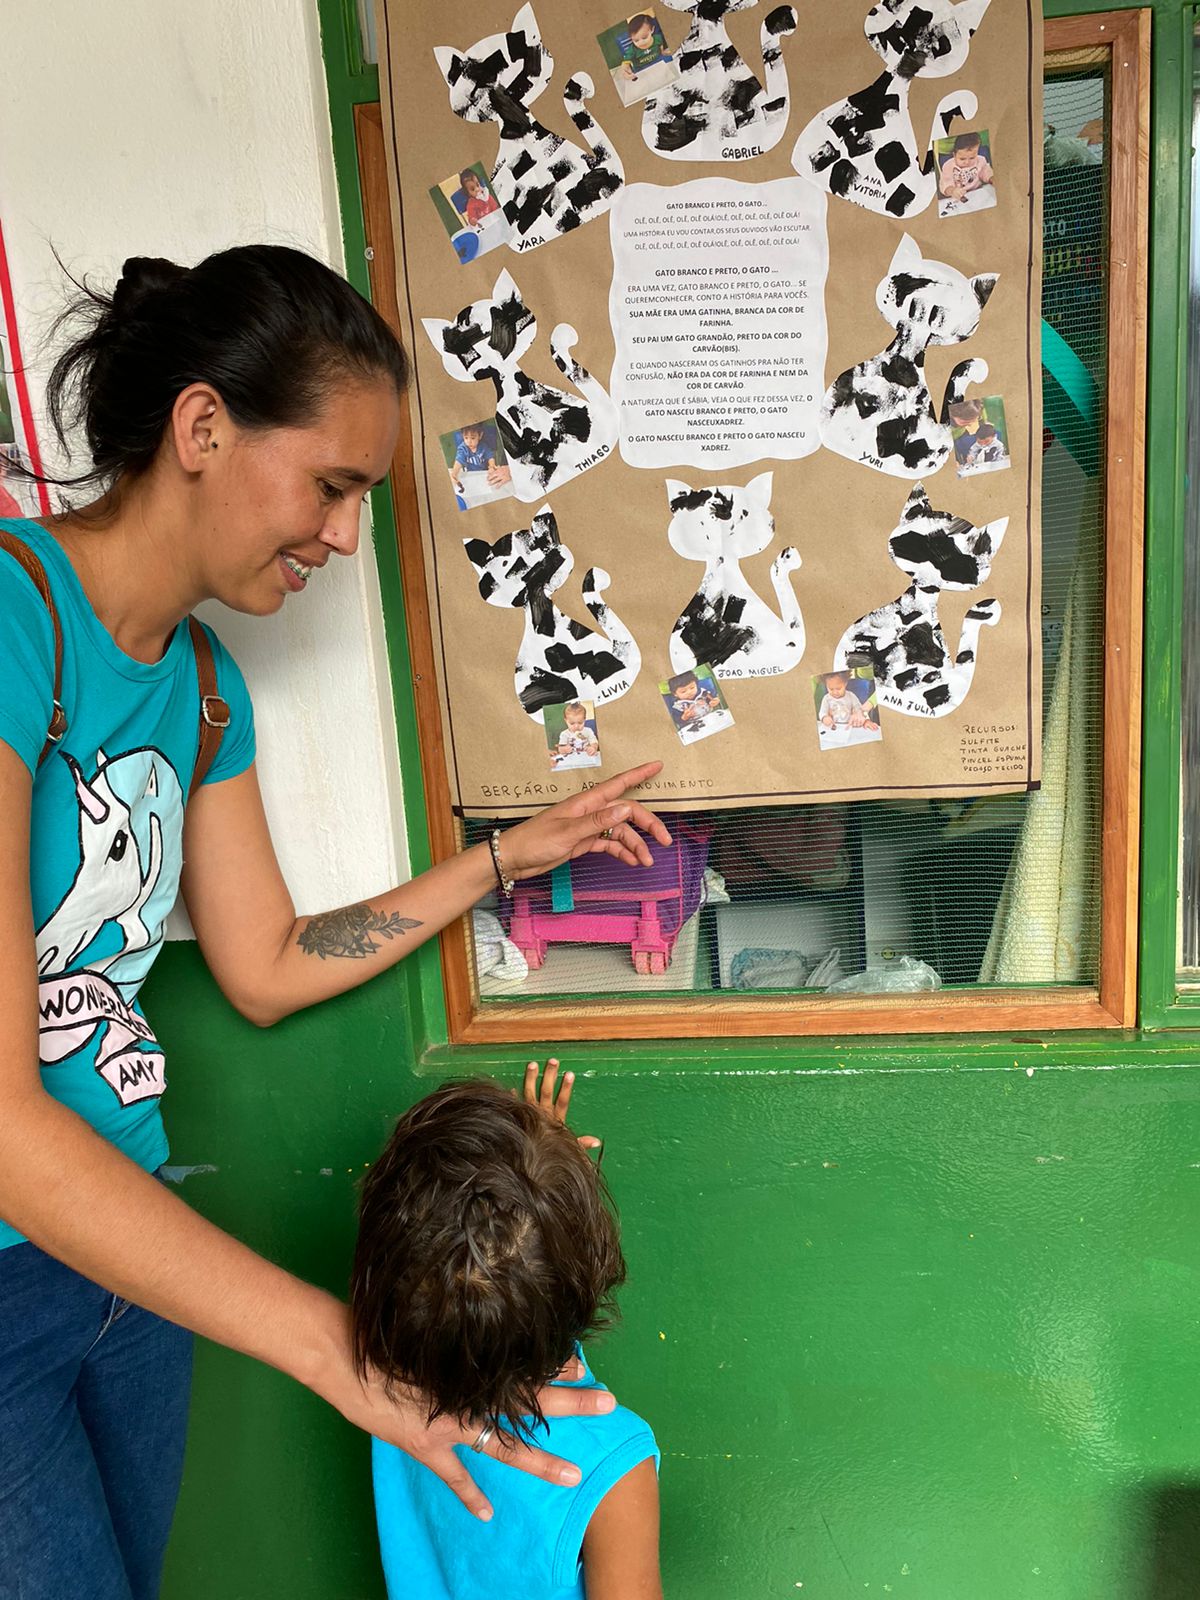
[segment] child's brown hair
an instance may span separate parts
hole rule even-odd
[[[412,1384],[428,1397],[431,1415],[490,1421],[527,1431],[522,1419],[544,1420],[536,1394],[568,1360],[577,1341],[615,1316],[613,1293],[626,1277],[616,1216],[600,1172],[565,1126],[486,1079],[446,1083],[403,1115],[362,1186],[350,1299],[355,1354],[361,1370],[375,1369],[387,1385]]]

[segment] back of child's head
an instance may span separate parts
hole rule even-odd
[[[363,1184],[350,1298],[356,1356],[363,1369],[374,1368],[388,1384],[414,1384],[429,1400],[431,1417],[444,1414],[463,1419],[543,1419],[536,1393],[568,1361],[577,1340],[611,1320],[614,1291],[626,1276],[616,1218],[599,1170],[564,1125],[486,1079],[445,1084],[404,1114]]]

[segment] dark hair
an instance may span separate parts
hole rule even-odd
[[[413,1384],[427,1396],[430,1416],[485,1419],[527,1432],[530,1419],[544,1421],[536,1392],[555,1375],[587,1332],[606,1326],[615,1313],[612,1294],[626,1276],[616,1217],[599,1171],[565,1126],[487,1079],[445,1084],[401,1116],[385,1149],[363,1182],[350,1299],[355,1354],[361,1370],[375,1369],[388,1385]]]
[[[627,30],[630,36],[647,27],[656,31],[655,19],[644,13],[639,13],[627,20]]]
[[[471,168],[460,170],[459,177],[460,184],[465,188],[467,183],[468,178],[474,177],[481,187],[486,188],[486,184],[479,174]]]
[[[981,424],[978,434],[980,440],[990,439],[997,436],[998,429],[992,424],[985,422]]]
[[[952,423],[958,426],[963,426],[966,422],[981,417],[984,409],[983,402],[978,399],[970,398],[957,402],[950,403],[947,407],[947,413]]]
[[[954,143],[954,151],[979,148],[981,144],[980,134],[976,132],[967,132],[956,137]]]
[[[82,323],[83,330],[56,360],[46,388],[47,407],[59,444],[68,451],[68,433],[81,426],[91,455],[91,469],[71,476],[43,478],[57,486],[106,485],[145,472],[157,453],[178,394],[194,381],[213,384],[237,425],[253,430],[304,425],[315,417],[331,386],[344,377],[385,377],[401,392],[407,383],[407,362],[401,345],[381,316],[340,276],[315,258],[285,246],[251,244],[216,253],[189,269],[160,258],[130,257],[110,295],[72,278],[80,292],[54,330]]]

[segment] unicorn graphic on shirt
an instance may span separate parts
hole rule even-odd
[[[147,747],[110,758],[98,750],[94,776],[89,780],[75,759],[62,752],[74,783],[78,815],[79,863],[69,888],[35,935],[39,977],[40,1055],[43,1065],[62,1062],[105,1029],[95,1068],[125,1104],[161,1094],[166,1084],[154,1034],[132,1004],[163,941],[165,917],[176,899],[182,866],[183,793],[175,770],[163,754]]]

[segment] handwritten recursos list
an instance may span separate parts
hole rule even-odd
[[[621,451],[626,462],[641,467],[696,465],[707,469],[738,465],[766,457],[797,459],[818,449],[817,421],[823,393],[827,340],[824,291],[829,259],[825,195],[796,177],[760,184],[710,178],[671,187],[634,183],[623,190],[612,207],[611,231],[614,266],[609,310],[617,349],[611,391],[621,410]]]

